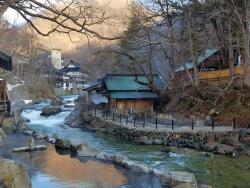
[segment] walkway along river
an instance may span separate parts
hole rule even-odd
[[[187,171],[195,174],[199,184],[213,184],[218,188],[246,188],[250,187],[250,158],[243,156],[239,158],[232,158],[225,156],[216,156],[213,158],[202,153],[186,149],[178,149],[174,148],[169,152],[162,152],[163,146],[148,146],[138,145],[117,139],[113,137],[84,130],[62,126],[64,120],[69,114],[72,109],[68,109],[54,116],[47,118],[40,116],[41,110],[44,106],[49,105],[48,103],[44,103],[33,106],[22,113],[22,116],[30,120],[29,124],[30,128],[44,130],[49,135],[56,135],[60,138],[66,138],[75,144],[85,143],[95,149],[106,152],[124,155],[135,161],[142,162],[152,167],[175,171]],[[117,168],[113,165],[91,160],[80,163],[78,159],[72,159],[68,156],[61,156],[55,153],[54,147],[49,146],[48,150],[30,154],[24,154],[21,156],[13,156],[21,161],[25,161],[31,171],[33,188],[42,187],[94,187],[98,184],[102,187],[123,187],[161,187],[159,180],[155,177],[149,177],[143,174],[139,175]],[[73,97],[65,97],[65,100],[72,104]],[[83,174],[90,174],[87,178]],[[104,173],[109,171],[109,174]]]

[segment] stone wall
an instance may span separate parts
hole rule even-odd
[[[151,145],[151,144],[171,146],[186,147],[215,153],[224,154],[233,154],[236,147],[244,150],[243,145],[239,141],[239,137],[240,131],[222,132],[194,132],[166,131],[161,129],[137,128],[120,124],[120,123],[102,119],[98,117],[87,118],[88,122],[87,127],[92,130],[101,132],[113,135],[118,137],[122,139],[132,141],[139,144],[146,144]],[[91,119],[90,124],[89,119]]]

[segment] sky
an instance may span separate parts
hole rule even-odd
[[[25,20],[21,18],[15,10],[9,8],[4,14],[4,16],[3,14],[4,19],[8,20],[8,22],[12,23],[10,24],[18,25],[26,22],[25,21]]]

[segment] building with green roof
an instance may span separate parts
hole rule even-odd
[[[154,103],[159,97],[156,91],[162,90],[165,88],[165,84],[161,76],[157,75],[153,75],[153,86],[155,91],[153,90],[151,85],[149,81],[149,75],[135,74],[108,74],[103,78],[101,80],[101,84],[96,84],[97,87],[91,86],[85,89],[89,92],[94,90],[103,95],[107,97],[108,101],[108,106],[111,108],[115,108],[119,110],[126,111],[135,111],[139,112],[146,111],[153,111],[153,107]]]

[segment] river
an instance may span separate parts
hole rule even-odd
[[[107,135],[90,132],[86,130],[61,126],[66,118],[70,113],[72,109],[68,108],[62,112],[54,116],[47,118],[40,116],[41,110],[44,106],[49,105],[49,102],[32,106],[23,112],[22,116],[30,120],[29,125],[31,129],[37,129],[45,131],[49,135],[56,135],[61,138],[66,138],[75,144],[85,143],[95,150],[124,155],[135,161],[142,162],[152,167],[161,168],[174,171],[187,171],[195,174],[198,183],[213,185],[219,188],[246,188],[250,187],[250,157],[233,158],[217,155],[213,158],[202,153],[187,149],[173,149],[173,152],[166,153],[161,151],[164,146],[150,146],[138,145]],[[12,158],[26,165],[29,170],[32,182],[33,188],[46,188],[50,187],[54,188],[75,187],[108,187],[159,188],[163,187],[160,183],[158,178],[151,175],[132,173],[111,164],[89,159],[82,159],[72,158],[68,155],[61,155],[56,152],[53,146],[49,145],[47,151],[36,152],[29,154],[14,154],[5,151],[8,158]],[[68,103],[72,103],[76,96],[69,96],[64,98]],[[24,139],[20,134],[18,140]],[[19,141],[19,146],[25,143]],[[16,141],[12,146],[17,145]]]

